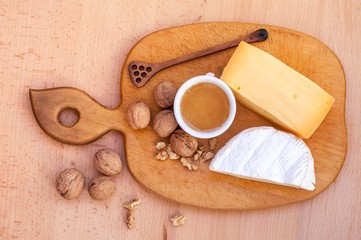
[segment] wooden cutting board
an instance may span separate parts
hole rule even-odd
[[[72,88],[62,88],[42,90],[31,90],[30,94],[34,113],[39,124],[48,135],[60,141],[72,144],[87,144],[112,129],[122,132],[125,137],[126,160],[129,170],[137,181],[145,187],[165,197],[182,203],[209,208],[226,209],[255,209],[275,206],[308,199],[320,193],[332,183],[340,171],[345,159],[347,144],[345,121],[345,75],[339,59],[326,45],[314,38],[296,31],[273,26],[243,23],[202,23],[182,26],[158,31],[143,38],[130,51],[123,67],[121,75],[122,101],[117,109],[106,109],[82,91]],[[133,102],[142,100],[150,106],[153,118],[161,110],[155,103],[152,93],[156,85],[165,80],[172,81],[178,87],[189,78],[211,72],[218,78],[236,48],[230,49],[168,68],[156,74],[147,84],[140,88],[135,87],[130,80],[127,67],[131,61],[140,61],[156,63],[179,57],[223,43],[254,31],[264,27],[269,33],[269,39],[264,42],[252,44],[271,54],[314,81],[333,96],[336,100],[331,110],[321,125],[309,140],[305,141],[310,148],[315,159],[316,187],[315,192],[241,179],[208,171],[209,162],[199,164],[199,171],[189,171],[177,160],[160,161],[153,159],[157,152],[155,144],[163,139],[157,137],[150,125],[142,130],[134,130],[126,123],[126,111]],[[218,138],[217,150],[223,146],[229,139],[244,129],[255,126],[274,125],[237,103],[236,118],[230,129]],[[59,111],[65,108],[72,108],[79,112],[80,118],[73,127],[63,127],[58,120]],[[206,146],[207,142],[201,141]]]

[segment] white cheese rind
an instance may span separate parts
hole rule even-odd
[[[239,133],[226,143],[226,145],[219,150],[210,165],[209,169],[213,171],[222,173],[242,178],[272,183],[310,190],[314,190],[316,181],[314,171],[314,161],[310,150],[303,140],[292,134],[277,130],[271,127],[253,127],[245,130]]]

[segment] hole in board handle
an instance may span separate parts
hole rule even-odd
[[[61,110],[58,115],[58,120],[60,124],[66,127],[71,127],[75,125],[79,120],[80,115],[78,111],[78,110],[68,107]]]

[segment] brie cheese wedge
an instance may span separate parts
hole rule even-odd
[[[244,130],[228,141],[225,146],[220,149],[210,164],[209,169],[213,171],[242,178],[270,183],[311,190],[315,189],[315,184],[314,161],[310,150],[303,140],[292,134],[277,130],[272,127],[255,127]]]

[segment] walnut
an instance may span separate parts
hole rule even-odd
[[[128,108],[127,115],[127,119],[129,124],[132,128],[136,130],[145,128],[149,123],[150,121],[151,114],[148,105],[141,101],[138,101],[134,103]]]
[[[166,147],[166,143],[162,141],[160,143],[159,141],[156,145],[156,148],[159,150],[164,149],[162,148]]]
[[[161,160],[163,161],[168,159],[168,155],[166,151],[160,151],[155,157],[156,160]]]
[[[177,215],[175,216],[171,218],[170,217],[170,221],[171,221],[173,226],[178,227],[184,225],[185,223],[186,218],[184,216],[180,215]]]
[[[139,199],[134,199],[132,202],[124,204],[124,208],[128,209],[127,219],[126,222],[129,229],[132,229],[134,227],[135,223],[134,210],[138,208],[141,202]]]
[[[172,148],[174,152],[183,157],[188,157],[192,156],[197,149],[198,145],[198,143],[197,139],[191,136],[182,130],[178,129],[171,135],[170,140],[171,148]]]
[[[175,96],[177,92],[177,89],[173,83],[166,81],[159,84],[158,84],[154,91],[154,95],[155,101],[158,106],[162,108],[166,108],[172,106],[174,101]]]
[[[99,200],[103,200],[108,198],[114,193],[116,189],[116,185],[114,180],[109,177],[105,176],[97,176],[92,179],[89,184],[88,191],[90,196],[95,199]]]
[[[217,143],[217,138],[213,138],[209,140],[209,149],[211,150],[215,150]]]
[[[71,169],[66,169],[60,173],[56,179],[56,183],[55,183],[58,193],[64,198],[69,200],[75,198],[79,195],[83,188],[84,184],[84,177],[82,173],[77,169],[73,168],[69,168]]]
[[[173,111],[169,110],[163,110],[156,115],[153,124],[153,128],[156,133],[159,137],[167,137],[172,134],[173,131],[177,128],[178,124],[175,118]]]
[[[210,151],[211,152],[205,152],[201,155],[199,159],[201,161],[199,162],[204,162],[209,160],[213,158],[215,155],[214,153]]]
[[[169,157],[169,159],[174,160],[179,159],[180,157],[179,155],[174,152],[173,151],[171,148],[170,143],[169,145],[168,143],[167,148],[166,150]]]
[[[120,173],[121,169],[122,169],[122,165],[120,157],[116,152],[111,149],[107,148],[106,148],[99,150],[95,155],[95,157],[94,164],[97,170],[105,175],[110,176]]]
[[[187,158],[181,157],[181,159],[180,160],[183,165],[184,166],[188,168],[188,170],[192,170],[190,171],[194,170],[194,171],[198,170],[198,166],[190,159],[192,158]]]

